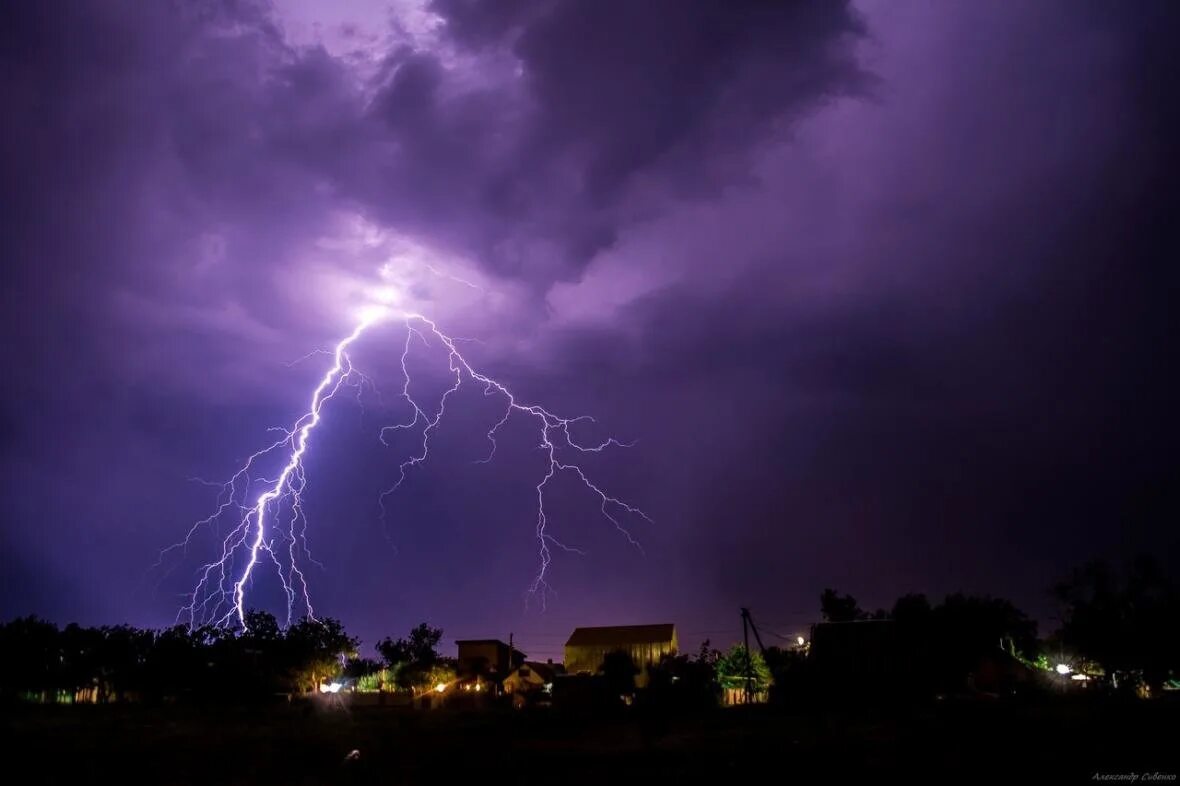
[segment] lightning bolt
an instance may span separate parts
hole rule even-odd
[[[468,280],[445,271],[441,270],[430,264],[425,264],[425,268],[431,273],[437,277],[452,281],[486,295],[486,291],[483,287]]]
[[[402,383],[399,398],[410,406],[407,420],[380,428],[378,439],[388,447],[387,435],[401,430],[419,435],[416,449],[400,462],[396,481],[378,497],[383,519],[387,516],[386,501],[406,480],[411,469],[428,459],[431,439],[446,414],[449,399],[466,384],[481,386],[484,395],[502,400],[504,413],[486,433],[490,449],[480,463],[490,462],[496,454],[498,433],[514,416],[531,420],[537,428],[538,447],[547,458],[547,467],[536,485],[537,515],[534,530],[538,545],[539,568],[528,588],[528,597],[539,596],[543,608],[552,589],[547,579],[553,556],[551,548],[581,554],[580,550],[557,539],[547,528],[546,492],[551,480],[561,473],[573,475],[598,501],[601,513],[629,543],[642,551],[641,545],[624,523],[624,516],[652,521],[643,510],[613,495],[594,482],[577,461],[577,456],[600,453],[609,448],[631,446],[612,437],[597,443],[585,443],[576,439],[571,428],[581,422],[595,422],[591,416],[562,417],[539,405],[521,401],[507,386],[473,367],[458,348],[459,339],[445,334],[434,321],[418,313],[396,313],[386,310],[363,319],[331,352],[333,362],[312,392],[309,407],[290,428],[275,428],[282,436],[249,457],[219,490],[215,512],[193,524],[184,539],[161,552],[161,562],[170,551],[187,549],[198,530],[214,526],[232,512],[230,531],[221,540],[221,556],[197,569],[196,584],[178,613],[178,621],[186,618],[190,627],[206,624],[246,626],[247,595],[257,568],[265,562],[273,566],[286,598],[286,622],[290,625],[297,609],[305,610],[308,617],[315,618],[306,575],[299,566],[303,558],[316,564],[307,542],[307,519],[302,504],[307,481],[304,460],[326,404],[346,386],[355,385],[358,401],[365,386],[376,390],[373,380],[354,367],[348,350],[369,329],[378,323],[400,320],[406,330],[400,356]],[[452,384],[431,404],[413,396],[409,358],[416,342],[426,350],[445,351]],[[279,474],[273,478],[258,477],[258,465],[274,454],[285,457]]]

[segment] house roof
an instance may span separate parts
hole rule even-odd
[[[515,646],[510,648],[508,644],[498,639],[464,639],[454,641],[460,649],[460,659],[462,663],[465,659],[461,651],[465,646],[472,647],[495,646],[497,654],[497,658],[508,652],[510,663],[523,662],[528,655]],[[467,659],[472,658],[472,653],[468,652]]]
[[[565,646],[611,646],[669,642],[675,638],[675,624],[650,624],[643,625],[592,627],[575,628]]]
[[[552,681],[554,677],[562,671],[559,664],[554,664],[532,661],[526,661],[521,668],[526,668],[535,673],[545,681]]]

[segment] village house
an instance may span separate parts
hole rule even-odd
[[[521,707],[543,696],[550,695],[555,677],[564,673],[563,664],[556,664],[551,661],[545,662],[527,661],[510,673],[502,682],[503,693],[512,697],[514,707]]]
[[[455,640],[458,649],[457,662],[457,670],[461,676],[484,676],[498,681],[515,668],[524,663],[526,654],[502,641],[494,639]]]
[[[470,698],[488,698],[501,695],[501,681],[525,661],[526,655],[511,645],[497,639],[468,639],[456,640],[457,650],[456,669],[458,677],[453,686],[452,693],[459,697],[473,694]]]

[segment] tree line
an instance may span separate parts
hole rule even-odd
[[[825,623],[867,623],[862,626],[827,626],[835,642],[825,653],[812,652],[812,647],[828,642],[812,641],[747,650],[739,643],[724,652],[711,648],[707,640],[697,653],[666,656],[650,670],[646,700],[659,704],[713,704],[722,696],[739,700],[748,685],[757,696],[793,701],[828,700],[867,688],[894,697],[919,698],[973,690],[1007,689],[1017,685],[1025,692],[1055,690],[1076,676],[1097,689],[1148,695],[1180,687],[1180,589],[1156,560],[1140,557],[1117,569],[1101,561],[1078,568],[1050,589],[1059,609],[1058,627],[1046,637],[1038,637],[1038,624],[1008,599],[954,593],[935,603],[923,594],[901,595],[889,609],[863,610],[854,597],[829,588],[820,594],[820,616]],[[623,652],[606,657],[602,670],[613,691],[634,693],[633,669]],[[857,669],[864,669],[871,679],[858,679]],[[988,684],[979,676],[992,669]],[[822,627],[814,632],[818,640],[826,633]]]
[[[413,690],[453,674],[453,664],[436,652],[442,631],[423,624],[414,629],[406,639],[380,641],[381,662],[357,658],[359,640],[346,632],[341,622],[332,618],[304,619],[283,630],[271,613],[250,610],[242,628],[177,626],[158,631],[124,625],[87,628],[73,623],[63,628],[35,617],[19,618],[0,626],[0,699],[46,702],[170,701],[240,703],[317,691],[325,682],[349,678],[388,678],[388,689]]]
[[[443,630],[421,623],[404,638],[385,638],[376,644],[377,659],[359,657],[359,641],[336,619],[304,619],[284,629],[268,612],[250,611],[242,628],[178,626],[158,631],[124,625],[87,628],[73,623],[63,628],[32,616],[0,624],[0,700],[105,702],[132,699],[143,701],[242,702],[316,691],[323,683],[339,680],[363,690],[419,692],[456,680],[456,663],[438,652]],[[830,623],[889,621],[888,652],[896,667],[888,678],[918,695],[962,690],[984,658],[1001,653],[1032,668],[1050,671],[1063,662],[1113,689],[1152,693],[1180,684],[1180,596],[1176,584],[1153,559],[1137,559],[1120,570],[1098,562],[1077,569],[1052,589],[1061,609],[1060,627],[1048,637],[1038,639],[1036,623],[1007,599],[954,593],[936,604],[920,593],[901,596],[890,608],[868,612],[852,597],[827,588],[820,594],[820,617]],[[720,697],[751,687],[756,694],[805,695],[818,683],[817,659],[808,656],[814,641],[749,651],[739,644],[721,652],[705,642],[697,653],[669,655],[649,668],[645,700],[684,705],[716,703]],[[600,671],[614,696],[634,694],[637,669],[624,652],[607,656]]]

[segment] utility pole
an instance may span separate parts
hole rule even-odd
[[[753,632],[761,653],[765,658],[765,648],[748,608],[743,607],[740,609],[743,628],[743,638],[745,650],[745,657],[746,677],[743,701],[748,704],[754,701],[754,691],[753,687],[754,675],[752,657],[749,647],[749,632]]]
[[[742,619],[746,677],[743,698],[743,703],[747,705],[753,703],[753,678],[752,659],[749,647],[748,612],[745,608],[741,608]]]

